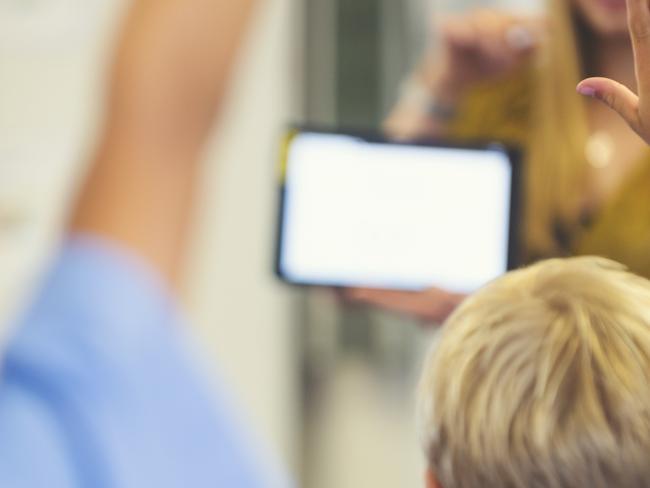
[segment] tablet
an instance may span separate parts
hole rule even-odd
[[[284,280],[292,284],[343,287],[366,287],[388,289],[419,290],[434,286],[457,292],[471,292],[513,267],[516,254],[516,226],[518,183],[517,153],[498,145],[410,144],[390,142],[374,135],[303,130],[292,133],[283,150],[278,246],[276,272]]]

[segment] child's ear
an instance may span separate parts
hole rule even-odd
[[[426,475],[426,488],[442,488],[437,479],[434,473],[431,469],[432,468],[427,468]]]

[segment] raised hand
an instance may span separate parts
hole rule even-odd
[[[200,154],[221,103],[234,59],[255,0],[134,0],[116,51],[110,82],[106,116],[98,147],[87,179],[75,209],[70,227],[71,233],[87,233],[108,239],[128,249],[145,260],[170,282],[178,283],[183,268],[182,264]]]
[[[478,10],[457,18],[451,19],[442,26],[440,43],[441,49],[441,57],[438,69],[439,82],[445,84],[449,87],[463,88],[478,82],[505,74],[516,68],[532,54],[544,36],[544,21],[538,18],[514,16],[506,13],[490,10]]]
[[[473,85],[506,76],[518,68],[530,58],[545,37],[546,23],[542,18],[515,16],[499,11],[482,9],[448,19],[436,29],[437,39],[431,52],[427,53],[409,80],[404,86],[404,92],[399,102],[385,123],[385,130],[393,137],[399,139],[410,139],[426,136],[440,137],[447,119],[444,114],[453,113],[458,103]]]
[[[589,78],[579,83],[577,90],[583,95],[593,97],[600,100],[618,113],[637,134],[650,144],[650,8],[648,0],[627,0],[628,14],[628,22],[634,53],[637,84],[637,93],[617,81],[606,78]]]

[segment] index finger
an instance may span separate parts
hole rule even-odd
[[[650,94],[650,8],[648,0],[627,0],[628,16],[628,24],[634,51],[635,65],[639,94],[643,93]]]

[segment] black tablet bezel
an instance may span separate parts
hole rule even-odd
[[[421,139],[406,141],[400,141],[391,139],[386,135],[376,131],[353,129],[336,129],[308,126],[293,126],[284,136],[283,149],[280,153],[279,170],[280,174],[275,245],[274,266],[275,275],[286,284],[303,287],[317,287],[342,288],[354,286],[340,283],[297,281],[288,278],[282,271],[282,252],[283,246],[286,203],[286,168],[288,164],[288,158],[287,151],[292,139],[297,135],[307,133],[342,135],[355,137],[371,143],[418,147],[482,150],[499,150],[506,154],[511,165],[511,193],[507,269],[512,270],[520,266],[520,228],[522,213],[521,209],[522,183],[522,163],[521,150],[511,145],[506,145],[498,142],[482,141],[475,140],[470,142],[453,140],[433,139]]]

